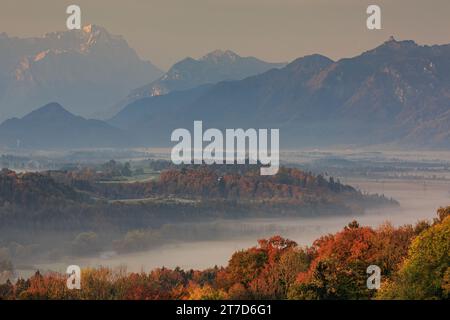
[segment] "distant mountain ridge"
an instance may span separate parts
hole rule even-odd
[[[43,37],[31,38],[23,38],[9,37],[3,33],[0,38],[0,120],[15,116],[22,116],[34,109],[38,105],[42,105],[52,101],[59,101],[64,105],[71,106],[69,111],[86,116],[90,116],[103,112],[125,95],[132,89],[158,78],[163,72],[149,62],[141,60],[136,53],[121,36],[112,35],[104,28],[94,25],[89,25],[80,30],[47,33]]]
[[[196,60],[192,58],[186,58],[175,64],[171,67],[169,71],[160,78],[150,84],[133,91],[131,95],[137,98],[166,94],[172,91],[190,89],[205,84],[211,84],[226,80],[238,80],[268,71],[269,69],[283,67],[287,63],[271,63],[260,60],[254,57],[242,57],[229,50],[215,50]]]
[[[128,142],[125,134],[120,130],[100,120],[88,120],[79,116],[76,116],[66,110],[57,103],[50,103],[32,112],[20,119],[14,118],[7,120],[0,125],[0,147],[18,148],[45,149],[53,148],[64,149],[94,147],[112,147],[125,146]]]
[[[126,105],[143,98],[162,95],[175,91],[185,90],[208,84],[214,84],[221,81],[234,80],[240,80],[252,76],[263,73],[271,69],[284,67],[287,63],[272,63],[263,61],[254,57],[242,57],[230,50],[215,50],[205,55],[199,59],[195,59],[188,57],[174,64],[167,73],[151,83],[131,91],[127,97],[113,108],[114,113],[119,112]]]
[[[270,70],[241,80],[227,81],[203,85],[190,89],[173,91],[167,94],[139,99],[128,105],[106,123],[98,120],[87,120],[69,113],[60,106],[42,108],[21,119],[11,119],[0,125],[0,145],[14,146],[18,139],[23,147],[37,147],[140,146],[167,147],[173,145],[169,138],[175,128],[192,128],[194,120],[202,120],[204,128],[279,128],[281,148],[384,145],[403,148],[448,149],[450,145],[450,45],[421,46],[412,41],[398,41],[390,39],[381,45],[358,56],[334,61],[322,55],[311,55],[297,59],[283,68]]]
[[[262,74],[237,81],[227,81],[212,85],[195,97],[195,89],[158,97],[142,99],[127,106],[109,122],[135,133],[135,138],[139,143],[170,145],[170,134],[173,129],[181,127],[191,128],[194,120],[203,120],[204,126],[220,128],[279,128],[283,147],[306,147],[340,145],[356,145],[360,146],[380,144],[404,147],[450,148],[450,45],[419,46],[413,41],[397,41],[391,38],[380,46],[355,57],[335,61],[320,55],[312,55],[297,59],[284,68],[270,70]],[[167,108],[168,100],[173,107]]]

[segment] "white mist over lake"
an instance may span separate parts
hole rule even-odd
[[[257,219],[233,221],[227,221],[227,223],[242,227],[243,223],[261,229],[257,236],[253,233],[250,235],[215,241],[201,241],[170,244],[147,251],[119,255],[113,252],[106,252],[94,257],[74,258],[61,261],[57,263],[41,264],[33,266],[43,271],[49,270],[64,272],[67,265],[76,264],[82,267],[93,267],[104,266],[113,268],[126,267],[126,270],[133,272],[147,271],[159,267],[165,267],[174,268],[178,266],[184,269],[203,269],[215,266],[226,265],[232,254],[239,250],[255,246],[258,238],[267,237],[277,234],[294,240],[301,245],[309,245],[316,239],[325,234],[339,231],[350,222],[355,219],[362,225],[377,226],[389,220],[395,226],[406,224],[413,224],[422,219],[430,220],[436,216],[436,210],[442,206],[450,205],[450,185],[448,181],[440,180],[413,180],[391,179],[376,180],[354,179],[346,179],[345,182],[365,192],[383,194],[399,201],[400,207],[369,210],[365,215],[359,216],[352,215],[337,217],[304,218],[292,219]],[[30,273],[23,270],[18,272],[23,274]]]

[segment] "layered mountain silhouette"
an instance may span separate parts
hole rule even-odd
[[[170,135],[175,128],[192,128],[194,120],[202,120],[205,128],[280,128],[281,148],[295,148],[306,147],[387,145],[403,148],[433,148],[448,149],[450,145],[450,45],[421,46],[411,41],[397,41],[392,38],[381,45],[356,57],[334,61],[322,55],[313,55],[300,58],[279,69],[271,69],[263,73],[240,80],[224,81],[214,84],[206,84],[184,90],[175,90],[166,94],[146,97],[132,102],[107,122],[76,117],[55,103],[39,109],[20,119],[11,119],[0,125],[0,145],[28,147],[64,147],[123,146],[126,140],[126,146],[171,146]]]
[[[170,133],[177,127],[191,128],[194,120],[203,120],[205,127],[228,128],[279,128],[283,147],[308,147],[312,146],[393,144],[402,147],[450,148],[450,45],[420,46],[412,41],[397,41],[392,37],[380,46],[355,57],[336,61],[320,55],[312,55],[297,59],[283,68],[270,70],[262,74],[235,81],[225,81],[212,85],[138,100],[127,106],[109,122],[133,133],[136,143],[151,145],[170,145]]]
[[[143,98],[162,95],[175,91],[191,89],[206,84],[212,84],[227,80],[240,80],[247,77],[263,73],[273,68],[280,68],[286,65],[286,63],[272,63],[263,61],[254,57],[242,57],[235,53],[229,50],[216,50],[205,55],[198,60],[191,58],[186,58],[173,65],[163,76],[151,83],[134,90],[123,100],[114,106],[111,111],[111,117],[126,105]]]
[[[66,106],[70,106],[69,111],[85,116],[90,116],[103,113],[132,90],[160,77],[163,73],[150,62],[141,60],[136,53],[121,36],[112,35],[104,28],[94,25],[89,25],[80,30],[49,33],[37,38],[23,38],[9,37],[4,33],[0,35],[0,120],[16,116],[22,116],[31,111],[37,106],[45,104],[51,101],[58,101]]]
[[[120,130],[100,120],[88,120],[79,116],[76,116],[66,110],[57,103],[50,103],[32,112],[21,119],[15,118],[7,120],[0,125],[0,147],[18,148],[45,149],[54,148],[63,149],[93,147],[118,147],[127,145],[126,135]]]

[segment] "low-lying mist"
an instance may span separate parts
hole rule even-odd
[[[350,214],[346,216],[309,218],[303,218],[224,220],[207,222],[166,225],[159,229],[135,229],[124,234],[112,233],[101,234],[90,232],[74,234],[59,235],[59,242],[63,245],[54,249],[54,254],[44,258],[37,255],[35,261],[29,261],[25,264],[18,264],[15,269],[17,275],[26,276],[38,269],[45,272],[49,270],[64,272],[67,265],[75,264],[85,267],[107,266],[114,268],[120,267],[133,272],[145,271],[162,266],[173,268],[178,266],[187,269],[202,269],[216,265],[225,265],[235,251],[256,245],[256,240],[278,234],[291,239],[302,245],[310,245],[316,239],[326,234],[336,232],[353,220],[357,220],[362,225],[377,226],[388,221],[395,225],[412,224],[424,219],[431,219],[435,216],[436,208],[450,204],[450,187],[446,181],[407,181],[398,179],[382,180],[347,179],[345,182],[354,186],[365,192],[384,194],[399,201],[400,207],[370,209],[363,215]],[[36,250],[44,252],[56,245],[49,240],[51,236],[47,235],[48,239],[42,242]]]

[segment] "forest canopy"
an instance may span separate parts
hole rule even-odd
[[[53,171],[18,173],[5,169],[0,172],[0,225],[4,228],[19,227],[58,230],[69,225],[78,230],[85,231],[105,228],[105,224],[112,226],[159,226],[163,223],[187,220],[191,221],[208,218],[242,218],[256,216],[261,217],[337,215],[352,213],[362,213],[365,209],[377,206],[386,206],[399,205],[396,201],[380,195],[364,194],[350,186],[342,184],[337,180],[291,168],[281,168],[276,176],[260,176],[255,167],[244,172],[229,172],[230,168],[184,167],[180,169],[169,168],[161,172],[157,179],[137,182],[110,182],[103,180],[111,174],[128,174],[130,169],[128,165],[119,165],[112,161],[102,166],[103,170],[94,171],[89,168],[64,171]]]
[[[342,231],[318,238],[312,246],[300,247],[293,241],[277,236],[259,241],[257,246],[234,253],[226,266],[201,270],[190,270],[159,268],[146,273],[128,273],[124,270],[114,270],[106,268],[82,270],[81,290],[67,290],[65,275],[54,273],[42,274],[38,271],[30,279],[20,279],[14,283],[8,281],[0,287],[0,299],[315,299],[449,299],[450,291],[449,277],[450,267],[450,207],[438,209],[438,217],[432,223],[423,221],[414,226],[407,225],[396,228],[387,223],[377,228],[361,226],[355,221],[351,222]],[[366,267],[374,264],[382,268],[381,290],[368,290],[366,283]]]

